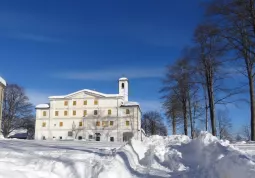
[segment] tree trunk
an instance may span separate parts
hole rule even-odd
[[[173,112],[172,121],[172,134],[175,135],[176,135],[176,120],[175,115]]]
[[[250,14],[252,20],[251,24],[252,23],[253,32],[255,35],[255,19],[254,4],[254,0],[249,0],[249,6],[250,10],[249,8]]]
[[[246,59],[246,64],[248,73],[249,87],[250,101],[251,119],[251,140],[254,141],[255,141],[255,104],[254,89],[254,85],[253,78],[252,67],[254,66],[249,67],[248,59]],[[254,2],[253,0],[249,0],[249,7],[250,15],[252,20],[251,24],[252,23],[253,32],[255,35],[255,17],[254,6]]]
[[[212,135],[216,136],[216,129],[215,120],[215,116],[214,101],[213,90],[211,85],[209,85],[208,88],[208,93],[209,105],[210,117],[211,123]]]
[[[216,136],[217,135],[216,133],[215,116],[215,108],[214,101],[213,84],[212,69],[210,65],[209,64],[206,68],[205,66],[206,72],[206,80],[208,99],[209,108],[211,124],[212,135]]]
[[[207,96],[206,90],[204,84],[203,86],[204,93],[205,107],[205,130],[208,131],[208,102],[207,99],[208,101]]]
[[[186,103],[187,105],[186,100],[184,100],[183,103],[183,110],[184,124],[184,134],[187,135],[188,135],[188,130],[187,115],[187,108]]]
[[[194,138],[193,131],[193,121],[192,116],[191,103],[191,99],[189,94],[188,97],[188,105],[189,113],[190,125],[190,129],[192,140]]]
[[[253,78],[251,72],[248,75],[249,82],[249,86],[250,102],[251,118],[251,140],[254,141],[255,141],[255,104],[254,91]]]
[[[205,115],[206,119],[205,123],[206,129],[207,132],[208,130],[208,109],[207,100],[206,102],[206,117]]]

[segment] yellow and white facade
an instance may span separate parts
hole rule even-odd
[[[119,78],[119,94],[106,94],[86,89],[62,96],[49,96],[49,104],[41,104],[36,106],[36,120],[35,139],[41,140],[44,139],[67,139],[71,138],[82,139],[87,139],[101,141],[128,141],[132,136],[140,140],[141,134],[141,112],[139,104],[136,102],[128,102],[128,78]]]

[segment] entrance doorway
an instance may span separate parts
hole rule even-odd
[[[96,139],[94,140],[99,141],[100,141],[101,134],[99,133],[95,133],[95,137]]]
[[[123,135],[123,142],[127,142],[128,141],[133,137],[133,133],[131,132],[124,132]]]

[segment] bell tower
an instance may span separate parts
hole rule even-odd
[[[128,101],[128,79],[124,77],[123,77],[119,79],[119,94],[123,96],[124,96],[124,101]]]

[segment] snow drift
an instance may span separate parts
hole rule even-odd
[[[247,155],[230,145],[228,141],[222,141],[213,136],[209,133],[205,132],[201,132],[197,139],[191,140],[185,136],[170,136],[166,137],[154,136],[147,138],[143,143],[133,139],[128,146],[127,144],[123,149],[127,152],[134,152],[130,158],[136,160],[133,165],[133,169],[136,169],[136,166],[139,165],[148,170],[146,173],[148,177],[156,170],[160,170],[165,173],[162,177],[205,178],[253,178],[255,174],[255,162]]]
[[[145,139],[143,142],[133,139],[125,145],[121,145],[116,143],[112,143],[88,142],[74,142],[68,141],[58,142],[56,141],[48,142],[9,140],[0,140],[0,178],[17,177],[31,178],[44,177],[62,178],[66,177],[75,178],[128,178],[139,177],[148,178],[161,177],[184,178],[255,178],[255,163],[252,157],[245,153],[230,145],[228,141],[222,141],[206,132],[201,132],[198,138],[191,140],[188,136],[179,135],[163,137],[159,136],[153,136]]]

